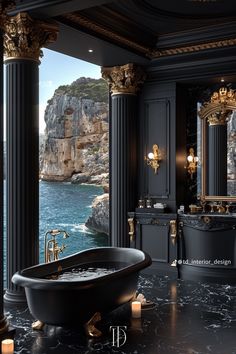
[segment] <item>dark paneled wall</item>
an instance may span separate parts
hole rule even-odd
[[[176,143],[175,124],[176,110],[176,83],[155,85],[147,82],[143,88],[141,98],[140,115],[140,133],[139,172],[139,194],[143,197],[149,197],[156,201],[160,201],[169,205],[170,210],[175,211],[176,203],[176,192],[175,183],[176,165],[175,161]],[[153,144],[158,144],[162,156],[157,174],[155,174],[153,169],[145,163],[145,158],[152,149]]]

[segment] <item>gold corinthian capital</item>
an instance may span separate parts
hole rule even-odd
[[[136,94],[140,87],[143,83],[145,81],[146,75],[144,71],[141,67],[131,63],[121,66],[107,67],[103,67],[101,72],[104,79],[110,84],[112,95],[117,94]]]
[[[42,57],[42,53],[41,48],[52,42],[54,42],[57,38],[58,28],[59,27],[55,24],[48,23],[37,20],[33,20],[28,14],[23,12],[11,17],[5,15],[2,24],[2,28],[4,32],[4,51],[5,61],[12,59],[27,59],[34,60],[38,62],[40,57]]]

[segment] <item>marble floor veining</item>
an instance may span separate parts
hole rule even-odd
[[[31,329],[32,318],[27,307],[11,306],[6,306],[6,312],[12,326],[16,328],[15,345],[15,354],[87,354],[91,353],[110,354],[194,354],[236,354],[236,286],[213,284],[206,284],[180,280],[174,280],[168,277],[153,275],[141,275],[139,282],[139,292],[143,293],[147,299],[152,300],[156,305],[155,309],[143,310],[141,319],[131,319],[129,303],[113,311],[96,326],[103,332],[103,336],[97,339],[90,339],[86,337],[82,329],[70,329],[51,326],[47,326],[41,331],[35,331]],[[116,342],[117,326],[120,326],[120,343]],[[110,331],[110,326],[116,328]]]

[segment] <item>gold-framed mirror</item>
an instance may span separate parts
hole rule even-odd
[[[219,91],[213,93],[209,101],[204,103],[198,111],[198,117],[201,121],[201,147],[200,151],[201,171],[201,185],[200,200],[204,202],[210,201],[221,202],[236,202],[236,195],[221,195],[217,193],[212,194],[208,192],[209,186],[212,182],[209,175],[209,162],[212,157],[209,153],[210,148],[212,152],[212,140],[209,144],[208,137],[209,139],[209,130],[220,129],[224,129],[227,133],[227,125],[235,113],[235,120],[236,118],[236,93],[234,90],[223,87],[219,89]],[[226,137],[226,146],[221,148],[227,153],[228,142]],[[225,168],[227,172],[227,156],[225,159]],[[227,191],[227,176],[225,182]],[[216,160],[219,156],[213,156]]]

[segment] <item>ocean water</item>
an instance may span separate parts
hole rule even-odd
[[[107,246],[109,243],[109,238],[107,235],[94,232],[86,227],[85,223],[91,212],[91,206],[94,198],[99,195],[103,194],[103,190],[101,187],[88,185],[82,185],[60,182],[50,182],[40,181],[39,185],[40,201],[40,217],[39,240],[39,254],[40,262],[44,262],[44,237],[47,231],[54,229],[59,229],[64,230],[69,234],[69,238],[64,239],[59,235],[57,239],[59,246],[63,243],[66,247],[59,257],[61,258],[85,249],[96,247]]]
[[[39,239],[40,243],[39,248],[40,262],[43,262],[44,256],[44,237],[47,231],[54,229],[64,230],[69,234],[69,238],[64,239],[59,235],[57,239],[60,246],[62,242],[66,247],[59,257],[61,258],[85,249],[96,247],[107,246],[110,238],[106,235],[94,232],[86,227],[85,223],[87,219],[91,214],[91,206],[94,198],[99,195],[103,194],[103,190],[101,187],[88,185],[80,185],[63,182],[50,182],[40,181],[40,220]]]

